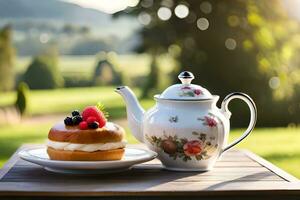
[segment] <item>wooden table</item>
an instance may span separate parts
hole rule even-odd
[[[40,197],[43,199],[51,198],[52,199],[70,199],[82,199],[82,197],[89,197],[88,199],[161,199],[182,199],[196,197],[201,197],[201,199],[291,199],[300,199],[300,185],[297,179],[263,159],[248,151],[234,150],[230,150],[222,156],[212,171],[199,173],[193,172],[175,172],[164,170],[158,160],[154,160],[146,163],[135,166],[132,170],[115,174],[85,176],[75,175],[67,175],[57,174],[46,171],[40,166],[21,160],[15,153],[5,166],[0,170],[0,198],[5,199],[17,198]]]

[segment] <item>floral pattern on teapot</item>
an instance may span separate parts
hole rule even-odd
[[[202,95],[204,93],[199,89],[194,89],[188,86],[185,86],[181,88],[178,95],[181,97],[194,97]]]
[[[203,121],[203,125],[208,126],[212,128],[212,127],[216,127],[217,126],[217,122],[215,118],[212,116],[204,116],[204,118],[198,118],[197,120]]]
[[[193,140],[189,140],[185,138],[178,138],[176,135],[174,136],[164,134],[163,137],[152,136],[146,135],[146,139],[155,147],[160,149],[167,154],[174,160],[181,159],[186,162],[194,158],[197,160],[204,160],[210,158],[219,145],[216,142],[216,137],[211,137],[207,138],[207,134],[203,133],[196,132],[192,132],[192,134],[197,137]]]
[[[175,136],[170,135],[166,135],[165,130],[163,137],[151,136],[146,134],[146,138],[151,144],[157,148],[161,149],[163,151],[175,160],[178,158],[184,160],[182,161],[187,161],[192,160],[193,156],[197,160],[202,160],[210,158],[212,153],[217,149],[218,145],[214,136],[207,138],[207,134],[201,132],[201,133],[195,131],[191,134],[197,137],[193,140],[189,140],[185,138],[178,138],[175,134]],[[217,120],[212,116],[208,115],[201,118],[197,118],[198,121],[203,121],[202,125],[212,128],[217,127]],[[170,123],[178,123],[178,116],[172,116],[168,119]]]

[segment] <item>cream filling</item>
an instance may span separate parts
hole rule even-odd
[[[80,151],[91,152],[98,151],[111,150],[121,148],[125,148],[126,142],[125,140],[120,142],[103,143],[87,144],[80,144],[65,142],[61,142],[53,141],[48,139],[47,142],[47,146],[57,150],[61,150],[76,151],[74,150]]]

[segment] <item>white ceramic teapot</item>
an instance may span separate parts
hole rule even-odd
[[[219,96],[212,95],[208,90],[198,85],[190,84],[194,77],[191,72],[185,71],[178,76],[182,83],[173,85],[167,88],[162,94],[154,96],[156,103],[152,108],[146,111],[140,106],[136,97],[133,93],[127,86],[123,86],[116,88],[116,92],[120,94],[124,99],[126,103],[128,123],[133,135],[141,142],[146,144],[152,150],[158,153],[158,157],[164,166],[169,170],[184,171],[206,171],[211,169],[221,154],[232,147],[237,144],[250,134],[256,124],[257,113],[255,104],[249,96],[243,93],[237,92],[228,95],[224,99],[220,109],[216,106]],[[239,139],[228,145],[227,143],[230,127],[230,118],[231,114],[228,108],[228,103],[235,98],[241,99],[246,102],[250,109],[250,122],[248,127]]]

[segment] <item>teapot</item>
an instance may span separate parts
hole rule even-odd
[[[191,72],[185,71],[178,76],[182,84],[175,84],[169,87],[162,93],[154,96],[156,103],[153,107],[146,111],[142,108],[132,90],[126,86],[117,87],[115,91],[121,95],[125,101],[129,126],[136,139],[145,144],[152,150],[158,153],[158,158],[166,169],[178,171],[206,171],[211,170],[218,159],[223,153],[237,144],[247,137],[251,132],[255,125],[257,117],[257,111],[254,101],[246,94],[239,92],[232,93],[226,96],[222,103],[220,109],[216,106],[219,96],[213,95],[206,89],[198,85],[190,84],[195,77]],[[230,121],[231,113],[228,108],[228,103],[234,99],[239,99],[244,101],[248,106],[250,110],[250,122],[245,132],[231,144],[227,144],[230,128]]]

